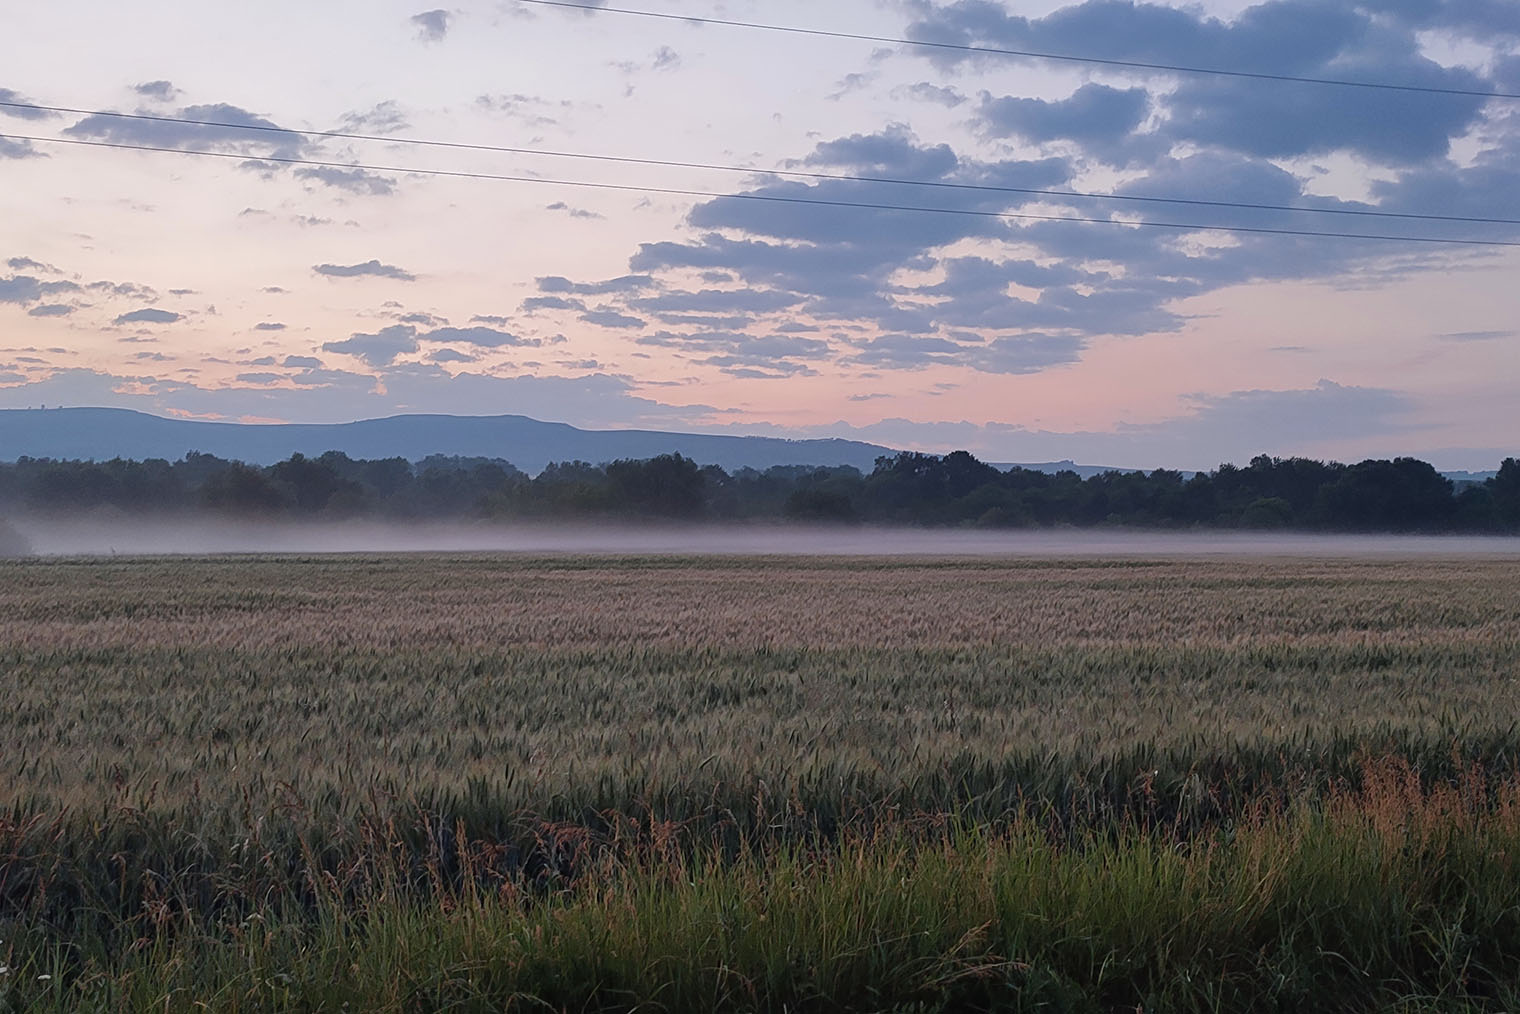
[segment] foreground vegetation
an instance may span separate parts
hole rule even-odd
[[[10,705],[0,713],[0,1004],[20,1009],[623,1009],[1508,1010],[1520,1002],[1520,570],[1513,561],[863,561],[393,558],[13,562],[0,565],[0,664]]]
[[[354,460],[336,451],[312,459],[299,455],[262,469],[197,453],[172,463],[163,460],[90,462],[24,459],[0,466],[0,512],[49,515],[96,511],[162,515],[201,512],[247,518],[555,519],[590,518],[912,524],[1011,528],[1113,525],[1145,527],[1290,528],[1325,531],[1520,532],[1520,460],[1508,459],[1488,478],[1454,483],[1418,459],[1369,460],[1350,465],[1299,458],[1256,457],[1246,467],[1224,466],[1188,477],[1177,471],[1107,472],[1084,479],[1073,470],[1053,474],[1017,467],[1001,470],[960,451],[942,457],[908,452],[878,459],[869,476],[851,467],[742,469],[733,474],[675,455],[594,465],[583,462],[555,463],[534,478],[497,459],[432,457],[415,464],[402,459]]]

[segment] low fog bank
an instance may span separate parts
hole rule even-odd
[[[340,523],[231,523],[203,519],[98,521],[22,518],[12,524],[40,556],[184,555],[275,553],[304,554],[466,552],[662,555],[1124,557],[1254,556],[1349,557],[1520,556],[1520,537],[1277,534],[1109,530],[943,530],[906,528],[775,526],[631,526],[348,522]]]

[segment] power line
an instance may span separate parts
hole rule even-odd
[[[269,124],[253,124],[138,113],[126,113],[0,100],[0,107],[75,115],[326,138],[411,145],[425,147],[573,159],[622,164],[776,176],[817,180],[874,183],[962,191],[1152,204],[1170,204],[1210,208],[1269,211],[1472,224],[1520,225],[1520,219],[1496,217],[1447,215],[1365,209],[1321,208],[1261,203],[1151,196],[1111,194],[1042,188],[1033,188],[794,170],[759,169],[732,165],[575,152],[339,131],[305,130]]]
[[[620,192],[854,209],[951,215],[1017,221],[1041,221],[1078,224],[1157,228],[1193,232],[1212,232],[1400,242],[1447,245],[1520,248],[1520,241],[1490,240],[1341,232],[1152,221],[1129,222],[1100,218],[934,207],[744,193],[726,193],[679,188],[642,186],[527,176],[327,161],[283,156],[256,156],[227,152],[189,150],[170,147],[80,139],[8,134],[0,138],[31,142],[182,155],[345,170],[523,183]]]
[[[515,0],[519,3],[600,13],[609,13],[664,20],[761,30],[782,33],[918,47],[985,55],[1006,56],[1137,69],[1307,84],[1483,98],[1520,99],[1519,93],[1300,76],[1083,56],[921,40],[685,15],[606,6],[568,0]]]

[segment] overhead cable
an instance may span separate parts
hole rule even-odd
[[[1148,195],[1117,194],[878,176],[783,169],[766,169],[722,164],[624,156],[327,130],[311,130],[219,120],[100,110],[0,100],[0,107],[74,115],[278,134],[396,144],[435,148],[549,157],[665,168],[679,168],[827,181],[858,182],[961,191],[1016,194],[1066,199],[1178,205],[1199,207],[1475,224],[1520,225],[1520,219],[1488,216],[1466,216],[1351,208],[1327,208],[1240,201],[1228,201]]]
[[[682,188],[644,186],[517,175],[355,163],[276,156],[197,150],[119,142],[0,133],[0,138],[29,142],[192,156],[355,171],[495,181],[669,196],[897,212],[962,216],[1015,221],[1035,221],[1137,228],[1157,228],[1187,232],[1213,232],[1486,247],[1520,247],[1520,241],[1324,231],[1142,220],[1132,221],[1088,217],[936,207],[749,193],[725,193]]]
[[[933,41],[678,14],[609,6],[569,0],[514,0],[518,3],[672,21],[751,29],[783,33],[907,46],[984,55],[1015,57],[1156,71],[1318,85],[1481,98],[1520,99],[1520,93],[1334,78],[1327,78],[1105,58],[1068,54]]]

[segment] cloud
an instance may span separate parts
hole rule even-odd
[[[21,275],[0,279],[0,303],[9,303],[24,304],[38,301],[43,294],[43,283],[36,277]]]
[[[490,327],[471,327],[467,328],[443,327],[417,335],[421,341],[452,343],[460,343],[486,348],[519,347],[538,347],[543,344],[540,339],[524,337]]]
[[[957,108],[968,101],[967,97],[952,87],[932,84],[928,82],[921,82],[913,85],[895,88],[892,93],[892,97],[899,100],[906,98],[938,104],[948,108]]]
[[[605,216],[598,213],[573,207],[563,202],[555,202],[546,206],[544,210],[564,212],[573,218],[593,220],[602,220]]]
[[[564,113],[574,107],[570,100],[553,101],[536,96],[518,93],[495,95],[484,94],[477,97],[475,103],[478,108],[516,120],[526,126],[538,128],[559,125],[559,119],[548,114],[552,111]]]
[[[323,344],[323,351],[353,355],[375,368],[390,366],[403,356],[418,353],[422,343],[464,344],[482,348],[540,347],[544,344],[541,339],[525,337],[493,328],[480,326],[464,328],[442,327],[424,331],[412,324],[397,324],[382,329],[376,333],[354,333],[347,339]]]
[[[863,73],[857,71],[844,75],[835,85],[834,90],[825,97],[831,101],[838,101],[855,92],[863,90],[869,86],[878,76],[875,72]]]
[[[284,129],[266,117],[227,103],[185,106],[168,119],[138,120],[102,115],[88,115],[62,131],[66,136],[121,143],[166,147],[189,151],[223,151],[247,155],[253,158],[301,158],[315,150],[304,134]],[[225,123],[229,126],[206,126],[177,120]]]
[[[261,322],[255,325],[254,330],[259,331],[281,331],[287,329],[287,324],[280,322]]]
[[[415,311],[397,315],[396,319],[403,323],[408,323],[428,327],[444,326],[448,323],[446,319],[425,312]]]
[[[661,331],[638,339],[637,344],[648,347],[661,347],[676,350],[692,358],[694,363],[714,367],[732,376],[747,379],[771,379],[788,376],[816,374],[812,364],[827,359],[831,351],[828,343],[820,340],[778,335],[756,336],[741,332],[701,331],[684,333]]]
[[[575,283],[561,276],[549,276],[537,278],[537,283],[540,291],[547,293],[583,295],[602,295],[634,292],[654,287],[656,279],[646,274],[632,274],[593,283]]]
[[[1447,333],[1435,336],[1441,341],[1464,343],[1493,341],[1516,338],[1520,333],[1512,330],[1489,330],[1487,331],[1471,331]]]
[[[59,269],[45,263],[26,257],[11,257],[5,263],[14,271],[29,270],[60,275]]]
[[[17,105],[0,106],[0,115],[25,120],[43,120],[57,115],[47,110],[23,107],[37,104],[33,100],[22,94],[7,88],[0,88],[0,103],[9,103]]]
[[[387,366],[395,362],[400,356],[412,354],[418,351],[417,329],[413,326],[399,324],[384,328],[376,333],[356,333],[344,340],[325,343],[322,347],[323,351],[355,356],[374,368]]]
[[[36,149],[32,142],[25,140],[19,140],[0,136],[0,159],[11,159],[18,160],[23,159],[48,157],[42,152]]]
[[[75,312],[75,307],[63,304],[42,304],[31,308],[27,313],[32,317],[56,317],[67,316]]]
[[[915,39],[1054,53],[1078,53],[1100,58],[1324,78],[1391,82],[1432,88],[1494,90],[1493,82],[1468,67],[1440,65],[1426,56],[1420,32],[1430,26],[1432,3],[1396,0],[1363,7],[1284,0],[1266,0],[1225,21],[1194,9],[1093,0],[1062,7],[1041,18],[1026,18],[985,0],[956,0],[937,6],[922,4],[908,34]],[[1180,73],[1175,88],[1160,101],[1164,115],[1160,130],[1166,139],[1273,159],[1343,151],[1396,165],[1444,157],[1452,141],[1479,121],[1482,98],[1369,89],[1340,88]],[[988,58],[938,49],[929,58],[942,66],[983,62]],[[1513,19],[1492,14],[1487,20],[1503,24]],[[1437,18],[1454,24],[1454,15]]]
[[[167,80],[154,80],[136,85],[133,89],[140,96],[153,100],[167,102],[172,101],[180,95],[180,90]]]
[[[585,312],[587,308],[582,300],[555,296],[540,296],[526,298],[521,304],[520,309],[527,314],[542,310],[574,311]]]
[[[656,71],[678,69],[682,62],[679,54],[669,46],[661,46],[655,52],[652,66]]]
[[[164,324],[177,322],[184,319],[183,315],[175,312],[156,308],[144,308],[119,315],[113,320],[113,324],[118,325],[133,323],[157,323]]]
[[[322,166],[297,168],[293,172],[294,178],[313,181],[354,194],[364,196],[388,196],[395,192],[395,182],[392,178],[366,170]]]
[[[346,113],[340,120],[339,130],[346,133],[388,134],[407,129],[410,125],[396,100],[386,100],[375,105],[369,110]]]
[[[1123,144],[1145,121],[1149,104],[1148,92],[1142,88],[1121,89],[1090,83],[1080,87],[1067,99],[1056,101],[1019,97],[993,97],[984,91],[978,113],[980,124],[986,133],[999,137],[1018,136],[1033,142],[1069,140],[1080,142],[1086,151],[1112,156],[1121,151]]]
[[[632,329],[643,328],[647,322],[640,318],[603,308],[581,314],[579,320],[601,327],[617,329]]]
[[[417,29],[418,38],[423,42],[441,42],[447,35],[451,26],[452,14],[445,9],[436,9],[416,14],[409,18],[409,22]]]
[[[409,282],[416,281],[416,276],[396,266],[385,264],[373,259],[366,262],[350,265],[321,264],[313,266],[313,271],[321,275],[332,278],[377,277]]]
[[[282,367],[290,368],[315,370],[323,367],[322,361],[314,357],[298,356],[286,356],[281,363]]]

